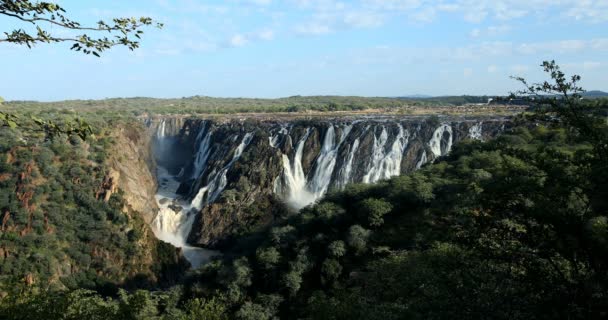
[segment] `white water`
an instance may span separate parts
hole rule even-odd
[[[401,163],[410,139],[414,139],[421,129],[420,125],[411,133],[398,123],[398,132],[393,141],[392,136],[396,130],[393,125],[376,122],[359,127],[355,131],[358,136],[349,138],[356,122],[348,124],[337,124],[329,125],[324,133],[321,147],[309,173],[304,172],[302,161],[303,157],[309,150],[305,150],[306,141],[312,136],[313,127],[309,127],[300,139],[294,144],[290,135],[291,125],[274,126],[267,141],[271,147],[281,150],[287,145],[293,146],[288,154],[281,154],[283,169],[282,176],[275,178],[275,192],[281,195],[292,208],[299,209],[314,202],[323,196],[332,184],[341,189],[349,183],[357,182],[372,183],[401,174]],[[207,177],[191,202],[180,200],[175,193],[179,184],[176,178],[159,167],[159,180],[166,182],[161,185],[156,198],[161,209],[153,225],[158,238],[183,248],[185,255],[195,268],[217,252],[189,246],[186,241],[197,213],[206,205],[215,201],[226,187],[229,170],[241,156],[254,137],[253,133],[232,136],[225,141],[234,153],[225,155],[231,160],[222,160],[224,164],[210,169],[208,162],[213,153],[219,145],[212,146],[213,131],[211,123],[203,122],[195,140],[197,149],[193,161],[191,178],[200,181],[202,175]],[[443,124],[434,131],[428,143],[430,153],[424,149],[416,164],[416,169],[437,157],[448,153],[452,149],[453,137],[452,126]],[[170,143],[167,137],[167,125],[164,120],[159,124],[156,134],[160,146]],[[470,138],[481,139],[481,123],[469,127]],[[369,143],[373,136],[372,145],[362,148],[362,143]],[[345,155],[344,162],[337,158],[339,154]],[[183,168],[178,176],[184,175]]]
[[[426,150],[424,150],[419,161],[417,163],[415,169],[416,167],[416,170],[420,169],[422,166],[428,162],[428,158],[427,155]]]
[[[214,202],[225,188],[227,184],[227,172],[241,156],[246,147],[249,145],[253,137],[253,133],[246,133],[241,142],[234,151],[234,154],[230,162],[217,173],[213,172],[209,175],[208,181],[210,181],[207,185],[199,189],[198,193],[192,201],[192,206],[200,210],[206,204]],[[237,139],[238,135],[233,138]],[[205,194],[207,196],[205,202]]]
[[[407,146],[409,138],[409,133],[399,124],[399,132],[395,139],[391,147],[388,151],[384,150],[388,139],[387,130],[383,127],[379,140],[374,135],[374,144],[372,160],[367,174],[363,178],[363,183],[373,183],[383,179],[387,179],[393,176],[399,175],[401,171],[401,163],[404,151]]]
[[[199,145],[195,158],[194,165],[194,169],[192,172],[191,178],[194,179],[198,178],[201,175],[205,168],[210,154],[211,148],[210,142],[213,133],[207,128],[208,124],[204,121],[203,126],[199,132],[196,140]]]
[[[369,126],[360,133],[361,136],[354,139],[351,145],[344,145],[353,127],[353,123],[341,127],[340,138],[336,142],[336,130],[339,126],[330,125],[325,133],[320,152],[315,161],[312,172],[306,177],[301,162],[305,144],[310,135],[312,129],[308,128],[306,134],[297,142],[292,160],[288,155],[282,154],[283,166],[283,192],[289,205],[296,209],[301,208],[312,203],[323,196],[327,191],[332,182],[338,161],[337,157],[341,148],[348,148],[348,157],[336,174],[336,187],[341,188],[352,181],[352,176],[355,157],[360,145],[360,137],[366,134]],[[371,183],[400,174],[403,154],[408,144],[409,132],[399,125],[399,131],[391,145],[387,148],[389,135],[386,127],[382,126],[381,132],[379,136],[374,135],[374,142],[372,147],[370,163],[362,182]],[[269,137],[270,144],[276,146],[278,135]]]
[[[443,124],[435,130],[431,139],[429,142],[429,145],[433,154],[437,157],[447,154],[451,150],[453,141],[452,129],[448,124]],[[441,143],[443,136],[447,132],[449,136],[446,146],[442,149]]]
[[[308,190],[313,194],[315,199],[316,199],[324,195],[331,181],[332,174],[335,167],[338,150],[345,138],[344,133],[347,135],[352,127],[344,131],[341,137],[341,141],[337,144],[335,142],[335,130],[333,125],[331,125],[326,132],[320,153],[317,159],[314,172],[307,186]]]
[[[296,145],[296,152],[291,162],[288,155],[283,154],[282,159],[284,171],[283,173],[284,177],[285,186],[287,190],[287,202],[295,208],[299,209],[315,201],[315,196],[306,189],[307,180],[302,167],[302,158],[304,145],[311,132],[311,128],[308,128],[305,134]]]
[[[348,183],[352,182],[351,177],[353,169],[353,164],[355,153],[357,152],[359,145],[359,138],[356,138],[352,145],[350,147],[348,157],[345,165],[340,169],[339,174],[340,179],[337,184],[339,188],[344,188]]]
[[[472,139],[479,140],[483,140],[482,133],[482,122],[480,122],[474,125],[469,128],[469,137]]]
[[[188,245],[187,238],[195,218],[196,211],[193,211],[190,203],[180,200],[175,193],[180,183],[162,167],[158,167],[157,172],[159,183],[159,188],[155,197],[160,210],[156,218],[152,223],[153,230],[157,238],[163,241],[170,243],[176,247],[182,248],[182,251],[185,257],[191,264],[193,268],[197,268],[208,261],[212,257],[219,254],[218,252]],[[169,207],[173,205],[176,210]]]

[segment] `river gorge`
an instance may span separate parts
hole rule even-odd
[[[329,191],[342,188],[351,183],[373,183],[415,170],[441,156],[448,154],[454,145],[464,139],[489,139],[504,130],[507,119],[499,117],[358,117],[270,119],[202,119],[179,117],[158,117],[144,119],[150,133],[157,166],[158,191],[156,197],[159,211],[151,225],[158,238],[182,248],[184,255],[196,268],[218,252],[209,250],[220,248],[224,241],[252,225],[270,224],[278,208],[294,211],[313,203]]]

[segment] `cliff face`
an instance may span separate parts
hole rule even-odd
[[[188,228],[179,228],[182,236],[191,244],[208,247],[217,247],[234,235],[269,223],[288,208],[298,209],[311,203],[323,196],[330,189],[341,188],[350,183],[371,183],[414,170],[440,156],[447,154],[455,143],[463,139],[488,139],[504,129],[506,119],[484,118],[455,118],[431,119],[407,117],[401,118],[387,118],[338,119],[243,120],[239,119],[217,120],[159,118],[147,121],[150,131],[154,132],[156,151],[164,148],[165,152],[156,152],[158,162],[166,165],[178,183],[177,193],[191,210],[182,210],[180,214],[188,216]],[[181,123],[182,129],[176,129]]]
[[[113,130],[113,139],[115,143],[109,153],[106,163],[109,170],[104,181],[104,199],[109,199],[113,193],[120,192],[124,202],[123,210],[130,218],[130,228],[142,236],[137,243],[138,251],[138,257],[129,263],[135,264],[140,276],[145,275],[150,283],[173,284],[189,266],[180,249],[157,239],[152,231],[150,224],[156,217],[159,211],[155,197],[158,186],[155,171],[157,166],[152,151],[152,136],[141,126],[136,124],[129,126],[121,126]]]
[[[157,181],[154,172],[156,165],[154,156],[152,154],[152,137],[141,128],[123,126],[116,129],[115,140],[115,144],[107,162],[110,169],[109,176],[112,186],[110,187],[114,193],[118,189],[124,191],[124,197],[129,208],[134,211],[141,213],[145,221],[149,223],[155,218],[158,210],[154,196],[157,189]],[[106,196],[110,196],[111,191]]]

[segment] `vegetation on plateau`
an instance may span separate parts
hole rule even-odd
[[[550,318],[602,318],[608,313],[608,200],[608,157],[608,130],[604,103],[579,99],[578,76],[568,79],[552,61],[543,65],[553,81],[529,86],[520,94],[534,99],[534,115],[517,117],[514,129],[489,142],[468,141],[457,145],[450,154],[410,175],[396,177],[374,185],[355,184],[327,195],[322,201],[285,218],[265,231],[242,235],[222,258],[186,275],[178,286],[163,290],[108,290],[94,273],[81,279],[61,279],[62,286],[54,288],[42,287],[43,281],[27,286],[11,284],[0,301],[0,317],[8,319],[46,318],[53,319],[77,319],[85,317],[97,319],[242,319],[303,318],[314,319],[404,319],[485,318],[508,319]],[[50,140],[41,143],[53,152],[46,156],[53,165],[37,165],[23,190],[41,188],[36,179],[54,183],[79,178],[78,193],[66,198],[70,182],[51,190],[66,190],[59,196],[48,190],[33,196],[47,210],[29,211],[15,192],[1,192],[9,197],[0,206],[21,214],[15,220],[28,227],[28,217],[33,217],[30,231],[23,237],[2,231],[3,243],[25,250],[22,262],[11,262],[12,270],[50,267],[58,246],[71,253],[80,234],[72,224],[78,222],[86,237],[94,237],[114,252],[132,252],[129,232],[124,240],[112,240],[131,218],[118,212],[119,196],[104,205],[91,198],[94,192],[85,188],[101,175],[85,171],[77,159],[104,159],[95,152],[72,159],[55,148],[79,148],[80,139],[62,137],[73,146]],[[67,207],[50,216],[61,222],[50,236],[43,216],[59,202]],[[25,168],[6,165],[6,185],[14,187]],[[10,159],[40,159],[39,151]],[[63,237],[75,232],[71,239],[48,241],[48,237]],[[57,171],[55,175],[36,175],[39,170]],[[3,134],[17,135],[17,131],[4,129]],[[108,221],[91,225],[86,219]],[[69,157],[78,157],[78,152],[70,152]]]
[[[410,175],[400,176],[372,185],[355,184],[329,194],[320,202],[283,218],[266,230],[243,234],[224,255],[201,269],[185,273],[172,247],[151,237],[140,213],[129,209],[121,192],[109,193],[104,187],[109,167],[109,153],[115,152],[115,130],[137,127],[134,115],[171,112],[198,113],[329,111],[398,108],[414,102],[403,99],[336,97],[295,97],[271,100],[193,98],[166,100],[140,98],[52,103],[16,102],[2,103],[0,123],[0,319],[418,319],[517,319],[546,318],[591,319],[608,317],[608,133],[606,100],[581,100],[578,75],[568,79],[552,61],[542,64],[552,81],[528,85],[516,96],[530,99],[534,115],[515,118],[515,128],[490,142],[464,141],[448,155]],[[148,18],[118,19],[89,28],[69,19],[61,7],[53,3],[1,0],[0,14],[35,26],[50,24],[71,30],[99,31],[119,34],[114,38],[82,36],[61,39],[40,28],[24,28],[5,33],[0,41],[29,46],[36,43],[72,42],[72,49],[95,55],[118,44],[136,49],[141,27],[154,23]],[[449,104],[485,102],[466,97],[456,97]],[[433,99],[419,103],[436,104]]]

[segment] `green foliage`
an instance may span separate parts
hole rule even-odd
[[[340,240],[336,240],[338,241],[334,241],[329,245],[328,250],[328,252],[331,257],[334,257],[339,258],[345,255],[347,251],[344,242]]]
[[[322,282],[326,283],[330,283],[337,280],[340,276],[342,272],[342,267],[338,261],[334,259],[326,259],[323,263],[321,269]]]
[[[55,43],[64,42],[73,43],[72,50],[81,51],[86,54],[92,54],[99,57],[100,53],[115,46],[125,46],[131,50],[139,48],[139,40],[143,32],[141,28],[155,24],[159,29],[163,24],[156,23],[150,18],[146,17],[136,18],[114,18],[111,24],[99,20],[96,26],[90,27],[82,26],[79,22],[72,20],[64,14],[67,10],[55,3],[43,2],[34,2],[27,0],[5,0],[0,5],[0,14],[6,17],[13,18],[15,22],[20,21],[31,24],[36,27],[36,34],[30,33],[23,29],[16,29],[9,32],[4,32],[5,37],[0,39],[0,43],[3,42],[26,46],[30,48],[39,43]],[[105,33],[104,37],[94,38],[86,34],[62,36],[54,35],[40,26],[47,24],[65,31],[85,31],[96,33]],[[114,36],[109,39],[106,35]],[[135,39],[130,38],[131,34]]]
[[[392,209],[392,205],[388,202],[381,199],[369,198],[364,200],[359,203],[360,213],[363,217],[366,217],[369,225],[373,227],[379,227],[384,223],[383,216],[390,212]]]
[[[347,241],[348,245],[358,254],[361,254],[366,251],[367,247],[367,242],[369,237],[371,233],[370,231],[365,229],[359,225],[355,225],[350,228],[348,234]]]
[[[250,270],[252,284],[237,305],[238,316],[265,318],[270,314],[254,298],[261,294],[281,295],[285,301],[277,308],[279,318],[342,319],[461,319],[600,318],[607,312],[608,280],[606,269],[608,258],[608,227],[605,178],[608,174],[594,141],[569,121],[550,121],[522,122],[517,127],[494,140],[483,143],[471,141],[458,144],[449,155],[413,174],[393,178],[376,185],[350,185],[340,192],[332,192],[315,205],[304,209],[259,236],[258,250],[248,251],[238,247],[232,249],[244,256],[255,256],[257,262]]]
[[[44,234],[44,224],[32,224],[33,232],[23,237],[12,231],[1,234],[0,248],[7,244],[25,247],[22,259],[11,258],[0,266],[2,273],[20,277],[28,272],[40,275],[59,263],[58,257],[68,255],[74,264],[90,266],[88,270],[63,281],[75,290],[60,291],[52,295],[12,292],[0,300],[0,318],[19,319],[31,314],[37,318],[152,319],[504,319],[604,318],[608,311],[608,232],[607,161],[603,161],[604,135],[608,130],[604,116],[588,105],[568,109],[579,100],[552,100],[542,105],[574,111],[545,110],[551,117],[537,117],[533,123],[514,119],[519,125],[491,142],[468,141],[455,146],[450,154],[410,175],[396,177],[375,185],[349,185],[342,191],[334,191],[314,205],[276,221],[267,229],[239,241],[224,252],[224,257],[191,274],[182,289],[160,292],[110,292],[106,297],[77,287],[102,288],[115,268],[90,254],[90,242],[109,250],[135,250],[131,243],[143,236],[136,232],[122,237],[113,232],[127,227],[116,208],[122,205],[120,196],[107,203],[99,203],[85,187],[101,178],[83,162],[86,152],[74,152],[56,139],[42,143],[46,151],[13,148],[19,132],[3,129],[0,150],[10,151],[13,159],[36,159],[37,167],[30,181],[47,177],[49,186],[34,197],[48,213],[51,222],[61,221],[64,233]],[[11,211],[11,223],[27,226],[29,214],[9,192],[0,192],[0,208]],[[575,89],[551,63],[546,66],[562,90]],[[0,167],[9,173],[22,172],[26,162]],[[17,181],[15,177],[0,182],[0,187],[11,191]],[[159,255],[171,259],[170,251],[159,248]],[[106,277],[98,277],[93,270],[102,269]],[[85,145],[78,140],[70,142],[80,149]],[[238,188],[246,189],[251,182],[243,181]],[[34,210],[31,215],[37,219],[43,212]],[[81,184],[67,181],[81,176]],[[328,104],[330,109],[339,109],[341,104]],[[96,136],[97,144],[109,143]],[[67,211],[72,219],[63,218]]]
[[[85,144],[78,135],[66,136],[56,136],[49,139],[26,125],[14,129],[0,128],[0,146],[3,155],[0,159],[0,273],[0,294],[11,291],[15,283],[25,283],[46,289],[77,288],[95,289],[105,293],[115,293],[119,284],[128,287],[146,287],[155,282],[172,283],[183,270],[179,265],[175,247],[168,248],[151,238],[151,234],[140,213],[123,212],[125,201],[121,192],[115,193],[105,202],[103,183],[109,169],[106,156],[112,146],[104,143],[111,131],[90,136]],[[87,120],[99,130],[108,127],[95,118]],[[152,257],[156,262],[153,267],[148,262]]]
[[[258,248],[256,252],[256,256],[257,260],[264,268],[269,269],[273,268],[280,260],[280,252],[274,247],[269,247],[267,248]]]
[[[227,309],[224,303],[219,300],[221,299],[215,298],[208,300],[197,298],[190,300],[186,303],[184,307],[185,315],[179,319],[187,320],[225,320],[229,319],[227,313]]]

